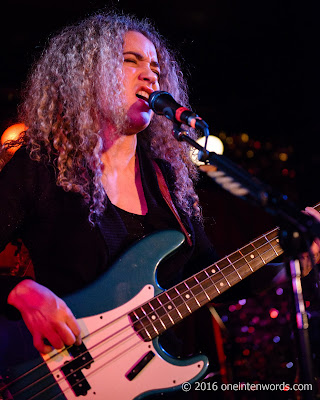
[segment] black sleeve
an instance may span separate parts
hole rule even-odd
[[[21,232],[26,221],[32,218],[32,212],[36,196],[36,191],[35,166],[36,162],[31,160],[28,155],[25,148],[21,148],[15,154],[12,159],[8,162],[0,173],[0,251],[3,251],[7,244],[20,236]],[[7,298],[11,290],[22,280],[27,277],[0,275],[0,312],[7,310]]]

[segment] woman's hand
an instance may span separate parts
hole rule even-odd
[[[30,279],[26,279],[19,283],[10,293],[8,297],[8,303],[19,310],[26,325],[33,337],[33,341],[34,345],[38,351],[44,354],[51,352],[53,347],[58,349],[75,344],[81,345],[80,328],[74,316],[64,301],[55,295],[52,291]]]

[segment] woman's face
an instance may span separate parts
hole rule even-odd
[[[152,42],[139,32],[133,31],[129,31],[124,35],[123,55],[124,59],[122,69],[124,78],[125,100],[125,107],[127,111],[128,123],[126,134],[135,134],[145,129],[150,123],[153,113],[149,107],[148,102],[149,95],[154,91],[159,90],[159,80],[160,70],[155,47]]]

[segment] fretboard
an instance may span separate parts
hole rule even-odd
[[[199,272],[175,286],[165,291],[140,307],[131,312],[129,316],[137,333],[146,341],[153,339],[227,290],[282,254],[284,253],[279,243],[279,228],[275,228],[259,237],[243,247]],[[318,212],[320,209],[320,203],[314,207]]]

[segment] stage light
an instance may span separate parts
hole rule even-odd
[[[279,154],[279,159],[284,162],[288,160],[288,154],[283,152]]]
[[[279,313],[279,311],[277,309],[273,308],[271,310],[270,308],[269,314],[272,319],[274,319],[278,317]]]
[[[275,336],[273,339],[274,344],[275,343],[279,343],[280,341],[280,337],[279,336]]]
[[[217,137],[209,134],[208,139],[207,146],[207,150],[210,152],[214,152],[219,155],[223,154],[224,148],[222,141]],[[193,163],[199,166],[204,164],[204,163],[198,160],[198,150],[192,148],[190,151],[190,156]],[[198,138],[197,143],[204,147],[205,141],[205,136]]]
[[[27,128],[24,123],[19,123],[12,125],[6,129],[3,133],[1,137],[1,145],[8,141],[18,139],[22,132],[24,132]],[[8,153],[13,154],[17,151],[20,146],[15,146],[7,149]]]
[[[249,140],[249,135],[245,133],[242,133],[241,136],[241,140],[243,143],[247,143]]]

